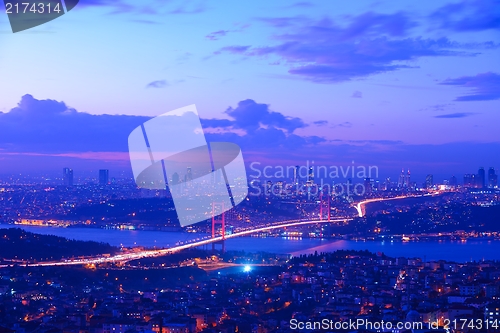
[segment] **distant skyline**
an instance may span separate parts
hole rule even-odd
[[[311,159],[322,165],[346,165],[352,163],[379,166],[381,177],[397,177],[401,168],[410,169],[417,179],[424,181],[426,174],[434,174],[437,181],[455,174],[460,181],[463,174],[477,172],[479,166],[500,168],[500,140],[498,133],[500,118],[500,1],[375,2],[365,1],[346,3],[327,1],[290,2],[286,1],[240,3],[221,1],[134,1],[83,0],[71,13],[42,26],[12,35],[6,15],[0,15],[0,127],[0,175],[21,172],[60,172],[64,166],[83,171],[110,169],[110,174],[130,171],[127,149],[127,137],[131,130],[153,116],[190,104],[196,103],[208,141],[229,141],[239,144],[247,162],[257,161],[273,165],[300,165]]]

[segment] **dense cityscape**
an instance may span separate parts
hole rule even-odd
[[[0,333],[500,333],[500,137],[500,0],[358,1],[305,0],[241,1],[185,0],[5,0],[0,21]]]
[[[9,184],[4,180],[0,190],[2,211],[3,235],[0,241],[1,257],[1,296],[0,319],[2,332],[212,332],[285,332],[291,329],[312,330],[296,325],[326,325],[320,328],[334,330],[329,326],[363,318],[362,326],[336,331],[373,331],[372,324],[383,321],[395,327],[400,323],[419,325],[433,325],[433,331],[450,329],[455,332],[477,331],[476,318],[492,324],[481,331],[497,331],[500,266],[494,261],[468,262],[428,261],[424,258],[392,258],[380,252],[342,250],[335,252],[293,256],[286,253],[251,253],[228,251],[215,245],[211,251],[193,248],[154,257],[133,255],[148,250],[143,247],[118,247],[103,243],[72,241],[59,237],[38,235],[14,227],[35,226],[42,228],[87,228],[174,232],[187,232],[200,237],[192,240],[210,240],[210,228],[214,227],[216,236],[289,221],[321,220],[347,218],[342,222],[314,223],[256,232],[255,237],[303,239],[347,239],[377,242],[386,239],[401,242],[484,239],[496,241],[500,236],[497,223],[499,195],[496,170],[480,168],[477,174],[466,174],[460,184],[455,176],[441,183],[435,182],[430,174],[420,186],[410,178],[410,171],[403,170],[396,181],[365,178],[330,184],[352,189],[336,193],[325,192],[325,180],[316,178],[312,167],[303,180],[295,170],[292,178],[260,181],[260,195],[249,195],[245,202],[225,214],[225,229],[208,221],[185,228],[180,228],[167,190],[140,190],[131,180],[110,178],[109,170],[99,170],[98,179],[75,184],[72,168],[64,168],[61,179]],[[39,262],[74,262],[78,258],[88,258],[81,265],[36,267]],[[90,261],[93,257],[123,258],[130,254],[127,260]],[[361,217],[356,209],[357,202],[366,202]],[[471,321],[458,327],[455,319],[465,318]],[[364,192],[356,194],[355,188],[363,184]]]

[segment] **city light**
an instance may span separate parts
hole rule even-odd
[[[244,272],[250,272],[251,270],[251,266],[247,265],[245,266],[244,267]]]

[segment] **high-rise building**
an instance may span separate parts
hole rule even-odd
[[[105,185],[109,183],[109,170],[107,169],[102,169],[100,170],[99,171],[99,185]]]
[[[191,181],[193,180],[192,169],[191,167],[187,167],[187,171],[186,178],[187,181]]]
[[[294,185],[298,185],[299,181],[299,170],[300,170],[299,166],[295,166],[293,172],[293,183]]]
[[[312,185],[314,182],[314,171],[313,167],[311,167],[309,169],[308,176],[308,180]]]
[[[475,186],[474,182],[474,178],[472,174],[465,174],[464,176],[463,183],[464,187],[473,187]]]
[[[410,171],[409,168],[405,177],[403,187],[410,188],[408,187],[412,187],[411,186]]]
[[[480,188],[484,188],[485,186],[485,181],[486,177],[485,174],[485,170],[482,166],[478,171],[477,180],[477,187]]]
[[[180,178],[178,173],[176,172],[175,171],[172,175],[172,177],[171,181],[172,185],[176,185],[180,183]]]
[[[386,177],[385,186],[385,190],[388,191],[392,190],[392,185],[390,177],[388,177],[387,179]]]
[[[372,182],[370,178],[365,178],[364,181],[364,186],[365,194],[371,194],[372,192]]]
[[[497,186],[498,182],[498,178],[494,168],[492,167],[490,167],[488,171],[488,187],[490,188],[494,188]]]
[[[458,186],[458,182],[456,177],[454,175],[450,178],[449,183],[449,185],[452,187],[456,187]]]
[[[63,184],[66,186],[73,186],[73,170],[69,168],[64,168],[63,171]]]
[[[425,187],[428,189],[432,188],[434,184],[433,181],[433,176],[432,174],[428,174],[426,177],[425,183]]]
[[[405,179],[404,169],[402,169],[400,176],[399,174],[398,184],[398,188],[400,188],[404,187]]]

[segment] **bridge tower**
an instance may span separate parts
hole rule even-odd
[[[331,220],[331,207],[330,205],[331,197],[329,194],[327,197],[328,202],[327,200],[327,206],[328,222],[332,221]]]
[[[331,208],[330,203],[331,197],[328,193],[326,196],[327,197],[326,204],[326,209],[327,219],[329,223],[331,220]],[[322,197],[322,193],[323,194],[321,191],[320,196],[320,221],[323,221],[323,205],[325,205],[325,203]],[[322,238],[323,236],[323,226],[321,229],[320,237]]]
[[[321,190],[320,195],[320,221],[324,220],[323,219],[323,201],[322,197],[323,193]]]
[[[221,234],[222,240],[218,242],[213,242],[212,245],[212,251],[215,251],[215,247],[216,243],[221,244],[221,249],[223,254],[225,251],[225,238],[226,234],[225,229],[225,218],[224,203],[219,203],[213,202],[212,205],[212,238],[216,238],[215,225],[217,224],[221,224]],[[219,221],[215,217],[215,208],[218,204],[221,208],[222,213]]]

